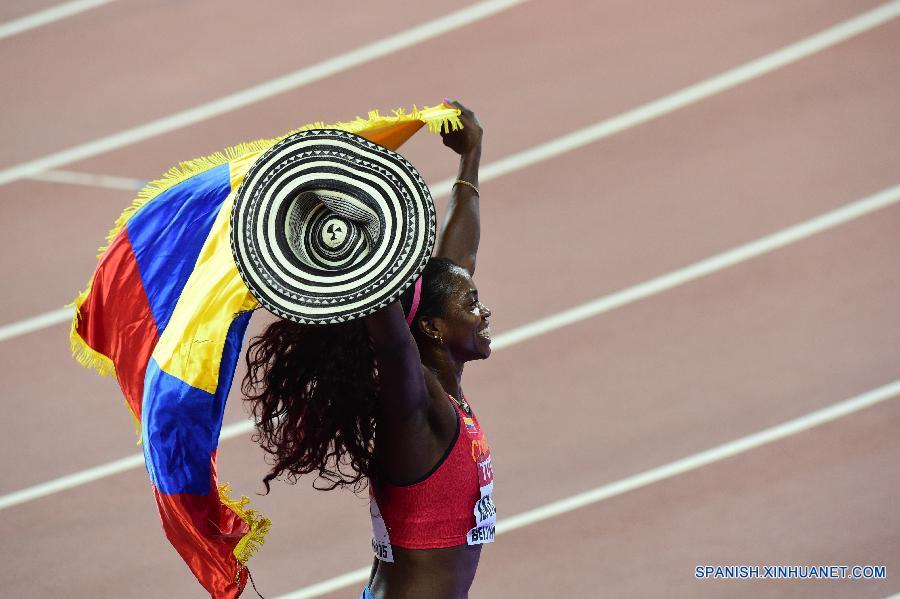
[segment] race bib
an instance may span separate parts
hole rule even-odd
[[[380,561],[393,563],[394,562],[389,535],[379,508],[374,496],[370,494],[370,514],[372,522],[372,538],[371,542],[374,555]]]
[[[475,503],[473,510],[475,518],[475,527],[471,529],[467,535],[468,545],[475,545],[493,542],[495,537],[497,513],[492,499],[493,483],[493,474],[489,449],[485,454],[479,455],[476,463],[480,489],[480,497]]]

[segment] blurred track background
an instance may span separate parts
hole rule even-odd
[[[92,1],[17,0],[0,5],[0,226],[2,419],[0,423],[1,595],[8,597],[203,597],[204,593],[162,534],[131,424],[115,382],[80,368],[68,354],[67,304],[92,275],[96,247],[139,186],[178,162],[242,141],[275,136],[308,122],[346,120],[369,111],[460,100],[474,109],[485,127],[482,191],[483,238],[476,281],[494,314],[495,354],[468,367],[464,387],[493,443],[502,534],[485,552],[470,597],[882,597],[900,591],[900,400],[900,108],[900,3],[853,0],[532,1],[332,3],[282,0]],[[219,475],[274,521],[266,546],[248,565],[266,597],[357,597],[370,559],[367,499],[346,492],[316,493],[308,480],[256,497],[266,466],[249,433],[237,383],[224,418],[231,434],[219,444]],[[883,580],[696,580],[696,565],[886,565]],[[442,208],[457,160],[435,137],[423,131],[401,149],[425,174]],[[258,332],[270,318],[259,312],[250,327]]]

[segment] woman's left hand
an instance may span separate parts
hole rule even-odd
[[[457,101],[452,101],[445,98],[444,105],[461,110],[460,119],[464,128],[447,133],[441,132],[443,140],[443,144],[455,152],[460,155],[465,155],[476,151],[480,151],[483,132],[480,122],[473,112]]]

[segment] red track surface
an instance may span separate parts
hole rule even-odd
[[[896,267],[900,206],[893,206],[699,280],[502,350],[468,370],[465,388],[490,436],[496,459],[500,519],[642,472],[825,407],[900,378],[900,277]],[[900,20],[895,20],[780,70],[606,139],[485,183],[478,284],[493,313],[495,334],[677,269],[895,185],[898,181]],[[896,399],[706,467],[510,532],[485,549],[471,597],[883,596],[900,590],[900,514],[897,510],[900,402]],[[476,109],[486,129],[485,164],[595,123],[799,40],[878,5],[866,0],[735,2],[689,0],[650,8],[623,1],[598,3],[533,1],[440,37],[220,117],[64,167],[72,171],[150,179],[175,162],[248,139],[273,136],[311,120],[338,120],[379,109],[458,98]],[[0,41],[1,104],[0,168],[6,168],[200,104],[328,58],[455,10],[439,2],[398,2],[391,10],[282,1],[258,7],[233,1],[115,3]],[[8,597],[202,597],[201,590],[163,536],[142,468],[5,509],[0,586]],[[0,373],[4,381],[0,495],[135,453],[133,430],[115,384],[80,368],[68,354],[66,324],[0,342]],[[106,231],[133,194],[126,191],[23,180],[0,187],[4,324],[62,307],[84,286]],[[253,501],[275,524],[265,547],[250,564],[260,590],[270,598],[358,568],[369,562],[367,501],[348,492],[317,493],[307,481]],[[888,579],[878,581],[743,581],[694,579],[697,564],[887,565]],[[249,435],[220,444],[220,478],[246,494],[257,490],[266,465]],[[454,174],[454,159],[436,139],[422,132],[403,149],[432,183]],[[239,396],[233,392],[225,423],[244,418]],[[356,597],[361,584],[327,596]],[[5,8],[0,19],[25,14]],[[250,332],[267,320],[259,313]]]

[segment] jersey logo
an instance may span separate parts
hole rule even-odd
[[[489,455],[490,451],[489,445],[485,437],[480,439],[473,439],[471,446],[471,455],[474,462],[478,462],[484,459],[484,457]]]

